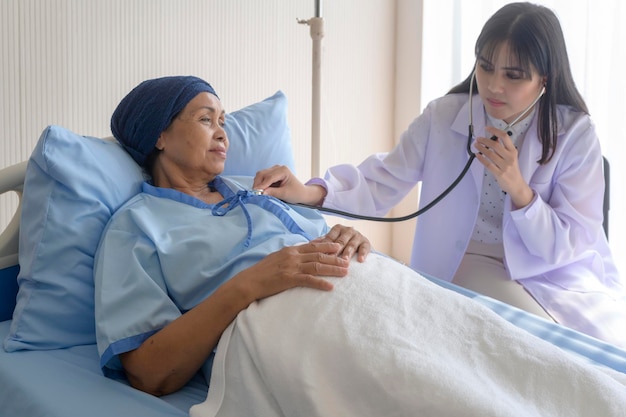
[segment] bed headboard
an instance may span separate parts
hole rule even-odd
[[[26,169],[27,162],[25,161],[0,170],[0,194],[15,192],[18,196],[19,202],[18,206],[9,223],[5,229],[0,231],[0,321],[10,319],[15,305],[17,291],[18,287],[16,279],[19,271],[18,258],[18,239],[23,185]]]

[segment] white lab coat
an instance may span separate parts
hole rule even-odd
[[[544,165],[538,165],[542,148],[537,136],[537,111],[527,132],[519,153],[519,163],[522,175],[535,192],[535,199],[525,208],[512,210],[510,196],[505,198],[502,228],[506,267],[511,278],[519,281],[558,322],[626,348],[626,290],[613,263],[607,241],[602,228],[604,184],[601,151],[592,121],[589,117],[566,106],[558,106],[558,145],[552,160]],[[373,155],[358,166],[342,165],[330,168],[324,178],[328,191],[324,206],[371,215],[384,215],[404,197],[417,183],[421,181],[420,208],[430,202],[453,182],[468,160],[467,145],[469,109],[467,94],[452,94],[433,101],[402,135],[400,143],[390,152]],[[474,161],[468,173],[454,190],[437,205],[417,219],[411,263],[414,269],[448,281],[452,280],[468,245],[478,215],[484,168],[478,161]],[[477,97],[473,102],[474,136],[485,136],[485,113],[481,100]]]

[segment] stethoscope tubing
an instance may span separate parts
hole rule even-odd
[[[470,81],[468,106],[469,104],[469,117],[468,136],[466,148],[469,158],[461,172],[453,182],[440,194],[429,203],[420,209],[408,215],[397,217],[381,217],[362,215],[325,207],[321,207],[298,203],[292,205],[314,209],[321,211],[355,219],[382,222],[400,222],[410,220],[423,214],[440,202],[444,198],[457,186],[467,173],[476,156],[471,148],[473,137],[474,139],[473,124],[473,86],[475,79],[475,70],[472,74]],[[545,92],[545,87],[543,87],[540,93],[526,109],[515,119],[503,129],[507,131],[520,121],[538,102]],[[492,137],[493,140],[497,140],[497,137]]]
[[[467,173],[475,157],[476,156],[472,153],[466,164],[461,172],[455,180],[444,191],[425,206],[418,210],[408,215],[397,217],[380,217],[361,215],[331,208],[308,205],[300,203],[292,204],[292,205],[315,209],[321,211],[355,219],[382,222],[400,222],[410,220],[423,214],[429,210],[437,204],[444,198],[454,189]]]

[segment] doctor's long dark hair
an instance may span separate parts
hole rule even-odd
[[[516,56],[517,64],[530,74],[531,65],[537,70],[540,76],[546,78],[545,93],[539,102],[538,119],[538,135],[542,143],[542,155],[539,164],[545,164],[553,157],[557,143],[558,124],[556,108],[557,104],[568,105],[579,111],[589,114],[588,109],[574,82],[562,30],[558,19],[552,11],[545,7],[529,3],[512,3],[502,7],[486,22],[476,42],[475,55],[490,61],[500,45],[506,42],[509,46],[510,53]],[[467,79],[451,89],[447,94],[460,93],[470,93],[471,72]],[[477,85],[474,80],[474,91],[477,91]]]

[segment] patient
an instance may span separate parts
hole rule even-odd
[[[143,187],[143,192],[132,199],[114,215],[104,233],[96,259],[95,271],[97,339],[103,370],[108,374],[123,372],[134,387],[155,395],[162,395],[178,390],[202,368],[209,381],[213,352],[223,331],[236,316],[254,301],[300,286],[326,291],[332,290],[333,284],[327,277],[344,277],[347,273],[350,260],[354,254],[362,262],[370,251],[370,242],[354,229],[338,225],[329,230],[322,217],[310,210],[292,208],[272,197],[256,195],[250,191],[251,180],[221,177],[230,143],[224,130],[225,113],[220,100],[210,84],[194,76],[175,76],[145,81],[132,90],[119,104],[112,117],[111,126],[114,135],[138,164],[144,167],[150,179]]]
[[[223,128],[226,118],[219,98],[209,83],[194,77],[167,77],[143,82],[122,100],[112,117],[112,130],[116,138],[151,177],[142,190],[113,215],[102,236],[94,265],[96,329],[102,369],[109,375],[124,374],[134,387],[159,396],[180,389],[201,369],[209,383],[206,401],[190,408],[192,417],[239,416],[331,416],[440,415],[491,416],[622,415],[626,405],[626,376],[610,370],[602,371],[568,357],[558,348],[515,327],[471,299],[431,283],[410,268],[371,250],[369,240],[351,228],[336,226],[329,230],[319,212],[290,206],[274,198],[249,191],[253,178],[221,177],[229,143]]]

